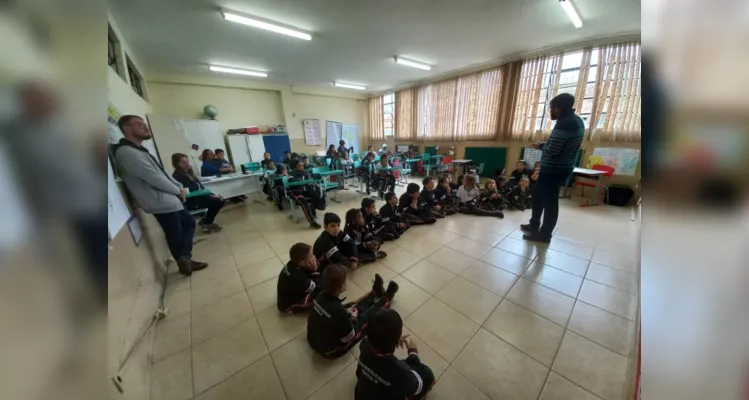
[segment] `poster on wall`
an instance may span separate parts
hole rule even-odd
[[[320,128],[320,121],[317,119],[304,119],[303,122],[304,136],[305,140],[305,144],[311,146],[317,146],[322,144],[322,134]]]
[[[639,160],[639,151],[634,149],[618,148],[595,148],[590,158],[592,160],[597,160],[599,164],[601,160],[604,165],[615,167],[614,175],[619,175],[634,176]]]
[[[528,167],[532,169],[536,162],[541,162],[542,151],[537,149],[529,148],[524,148],[523,159]]]
[[[111,163],[107,162],[108,170],[108,229],[110,238],[113,240],[121,229],[128,221],[130,219],[131,215],[116,181]]]

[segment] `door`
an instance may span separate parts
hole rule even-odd
[[[247,141],[247,135],[236,134],[238,135],[228,135],[228,145],[232,158],[235,171],[241,171],[241,165],[252,161]]]

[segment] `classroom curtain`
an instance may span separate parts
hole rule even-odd
[[[396,92],[395,97],[395,136],[396,140],[416,140],[417,100],[416,88],[410,88]]]
[[[561,65],[562,53],[557,53],[524,60],[521,69],[518,91],[511,133],[511,140],[522,141],[530,141],[534,139],[541,139],[550,133],[552,125],[551,120],[543,118],[548,100],[555,95],[558,89],[559,76],[561,72]],[[542,121],[546,121],[542,127]]]
[[[419,139],[427,140],[446,141],[450,141],[455,140],[455,106],[456,102],[457,78],[453,78],[419,87],[418,91],[417,108],[417,135]]]
[[[522,60],[506,63],[500,67],[501,79],[501,85],[498,112],[498,116],[496,140],[510,140],[514,118],[514,113],[516,108],[522,65]]]
[[[641,140],[641,53],[640,44],[634,42],[616,44],[600,46],[595,94],[590,126],[590,139],[596,138],[602,141],[619,142],[635,142]]]
[[[459,140],[493,140],[497,133],[497,128],[501,87],[502,82],[500,68],[496,68],[458,77],[456,86],[455,117],[454,136]]]
[[[370,127],[369,132],[369,137],[371,141],[384,141],[384,121],[383,96],[376,96],[369,99],[369,123]]]

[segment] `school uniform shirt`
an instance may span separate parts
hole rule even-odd
[[[374,235],[379,235],[382,230],[385,226],[385,223],[381,215],[375,213],[370,215],[367,215],[366,211],[362,209],[362,213],[365,219],[365,230]]]
[[[172,177],[186,188],[188,188],[191,192],[204,189],[202,183],[194,176],[192,172],[188,172],[180,169],[175,169],[172,175]]]
[[[353,325],[351,316],[343,305],[339,297],[322,290],[313,301],[311,310],[308,316],[307,325],[307,340],[311,347],[320,354],[330,354],[336,352],[339,348],[343,348],[349,345],[356,336],[356,332]]]
[[[355,228],[352,226],[348,226],[344,229],[344,233],[350,237],[355,245],[359,248],[361,247],[363,250],[363,243],[373,240],[375,235],[370,231],[364,227],[359,228]]]
[[[406,213],[417,214],[418,209],[412,207],[412,194],[405,193],[400,196],[399,201],[398,208],[401,213]],[[418,199],[417,202],[418,205]]]
[[[526,198],[530,196],[531,194],[530,186],[526,187],[523,191],[519,185],[512,189],[509,193],[507,197],[510,202],[516,204],[525,202]]]
[[[262,168],[264,169],[268,169],[268,164],[272,162],[272,160],[267,160],[263,159],[260,163]]]
[[[401,213],[399,206],[392,206],[387,203],[381,207],[379,211],[380,216],[383,223],[397,223],[404,222]]]
[[[480,193],[479,189],[475,186],[471,189],[467,190],[465,186],[461,186],[458,190],[457,196],[458,196],[460,203],[471,203],[475,201],[480,198]]]
[[[308,304],[314,295],[321,290],[318,272],[308,271],[298,267],[289,262],[282,269],[279,275],[277,286],[277,307],[280,312],[288,312],[296,305]]]
[[[514,185],[518,184],[522,177],[527,175],[527,169],[522,172],[516,169],[511,174],[510,180],[513,185]]]
[[[421,191],[419,196],[418,205],[419,208],[432,208],[438,204],[433,191],[429,191],[425,189]]]
[[[201,176],[205,177],[212,176],[220,175],[220,170],[218,166],[214,163],[205,161],[202,163],[201,170]]]
[[[435,200],[438,204],[441,203],[449,201],[450,195],[450,193],[444,188],[440,186],[436,187],[432,193],[433,193],[433,195],[435,199]]]
[[[400,360],[392,354],[378,354],[369,343],[368,338],[364,338],[360,344],[360,352],[359,363],[356,371],[357,381],[355,389],[355,400],[393,400],[408,399],[418,395],[429,389],[424,387],[424,382],[419,373],[412,369],[409,364],[420,364],[419,357],[415,350],[409,350],[408,359]]]
[[[313,253],[319,262],[321,270],[328,265],[333,264],[337,264],[348,265],[349,262],[356,261],[358,255],[356,245],[353,239],[348,235],[341,231],[338,236],[331,236],[327,231],[323,231],[313,245]]]

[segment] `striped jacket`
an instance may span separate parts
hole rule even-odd
[[[545,143],[541,145],[542,154],[541,161],[541,166],[544,171],[554,170],[563,171],[573,169],[584,135],[585,126],[583,120],[573,112],[559,119],[556,123],[552,131],[550,136]]]

